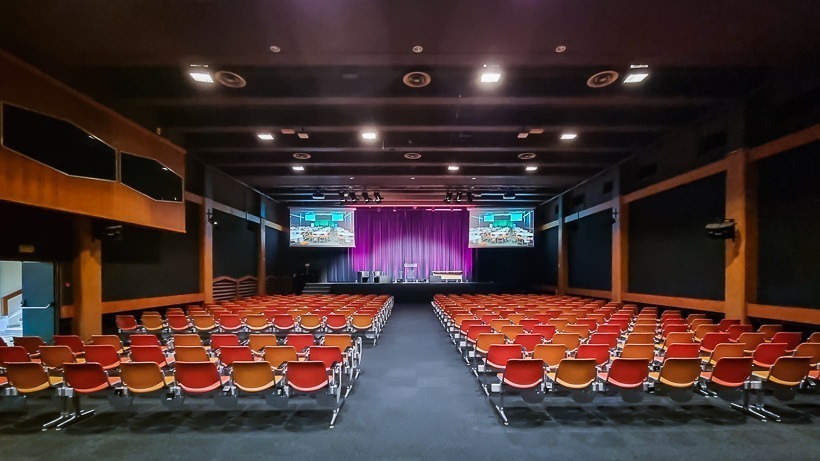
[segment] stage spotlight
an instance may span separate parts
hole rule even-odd
[[[362,194],[363,199],[365,203],[368,203],[372,201],[372,200],[367,191],[363,191]]]
[[[384,200],[383,199],[381,195],[377,190],[373,195],[376,202],[376,203],[380,203]]]
[[[318,191],[317,191],[312,194],[312,199],[315,200],[322,200],[325,198],[324,194]]]
[[[456,196],[456,202],[459,202],[459,204],[462,200],[463,193],[462,192],[458,192]]]
[[[339,191],[338,193],[339,197],[339,200],[343,202],[347,200],[345,193],[343,191]]]
[[[505,200],[513,200],[516,198],[516,194],[512,192],[506,192],[508,193],[504,193],[502,197]]]
[[[358,202],[358,197],[357,197],[355,192],[354,191],[350,191],[348,195],[351,201],[354,202]]]
[[[212,225],[213,226],[218,226],[218,222],[214,216],[214,214],[212,210],[208,210],[206,214],[207,219],[208,223]]]
[[[451,203],[452,201],[452,193],[453,192],[447,191],[445,197],[443,201],[447,203]]]

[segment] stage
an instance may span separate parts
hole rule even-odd
[[[424,283],[365,283],[344,282],[340,283],[307,283],[303,292],[342,294],[381,294],[393,295],[397,303],[424,303],[432,301],[434,294],[476,294],[509,292],[512,287],[488,282],[474,282]]]

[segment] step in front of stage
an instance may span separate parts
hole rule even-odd
[[[384,294],[394,296],[397,303],[425,303],[430,302],[435,294],[476,294],[509,292],[513,288],[501,284],[486,282],[438,283],[370,283],[339,282],[335,283],[307,283],[302,294]]]

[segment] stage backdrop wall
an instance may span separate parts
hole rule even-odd
[[[432,270],[462,270],[467,280],[473,280],[473,252],[468,247],[468,237],[469,215],[468,211],[436,212],[421,210],[401,209],[396,211],[380,208],[361,208],[356,210],[355,223],[356,247],[351,249],[353,270],[380,270],[387,273],[394,279],[403,278],[403,263],[418,263],[417,278],[429,278]]]

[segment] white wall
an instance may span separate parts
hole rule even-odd
[[[0,261],[0,297],[22,288],[22,263],[13,261]],[[10,313],[16,312],[20,307],[20,305],[23,297],[19,296],[12,299],[9,304]]]

